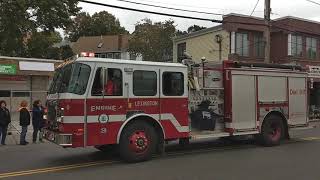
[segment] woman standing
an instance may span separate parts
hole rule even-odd
[[[7,133],[8,125],[10,124],[11,120],[10,112],[9,111],[6,107],[6,102],[4,101],[0,101],[0,106],[1,104],[0,111],[0,131],[1,143],[2,145],[6,145],[5,142]]]
[[[19,112],[20,110],[20,125],[22,128],[20,138],[20,145],[26,145],[29,143],[26,140],[26,136],[28,127],[30,124],[30,114],[28,109],[27,108],[28,104],[27,101],[22,101],[20,105],[21,106]]]
[[[36,143],[37,139],[38,133],[40,130],[39,141],[42,142],[42,128],[43,128],[45,123],[43,118],[44,112],[44,108],[43,108],[40,100],[36,100],[33,105],[32,116],[32,123],[34,131],[33,132],[33,143]]]

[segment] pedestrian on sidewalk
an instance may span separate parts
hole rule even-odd
[[[0,131],[1,143],[2,145],[6,145],[5,143],[7,132],[8,126],[11,122],[11,118],[9,110],[6,107],[6,102],[2,100],[3,101],[0,101]]]
[[[39,141],[42,142],[43,142],[42,137],[43,132],[43,128],[45,124],[45,122],[43,118],[44,113],[44,109],[40,100],[35,100],[33,104],[32,117],[32,123],[34,131],[33,132],[33,143],[36,143],[38,134],[39,131]]]
[[[21,106],[19,110],[20,114],[20,125],[22,128],[20,136],[20,145],[27,145],[29,142],[26,141],[26,136],[28,127],[30,124],[30,113],[27,107],[28,107],[28,105],[27,101],[23,100],[20,105]]]

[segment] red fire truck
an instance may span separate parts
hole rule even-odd
[[[122,158],[131,162],[143,161],[149,159],[153,153],[163,149],[165,142],[179,139],[181,143],[188,143],[189,139],[217,138],[222,137],[246,135],[254,135],[263,145],[270,146],[278,145],[281,140],[289,137],[289,129],[307,127],[310,120],[318,119],[320,99],[317,94],[319,78],[316,72],[310,73],[298,66],[251,63],[224,61],[220,63],[209,63],[195,64],[185,60],[185,64],[136,61],[81,57],[73,61],[67,62],[57,68],[49,92],[47,104],[48,110],[48,123],[44,135],[46,139],[64,147],[85,147],[92,146],[102,150],[116,146]],[[310,67],[311,71],[316,71],[315,67]],[[309,99],[316,99],[316,101],[309,101]]]

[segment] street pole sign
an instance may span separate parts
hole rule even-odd
[[[0,74],[5,74],[14,75],[18,72],[17,71],[16,65],[12,64],[8,65],[10,64],[6,65],[2,64],[1,66],[0,64]]]

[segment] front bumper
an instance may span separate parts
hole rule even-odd
[[[72,134],[59,133],[57,132],[52,131],[45,129],[44,128],[44,132],[43,135],[45,139],[58,145],[65,147],[72,147]]]

